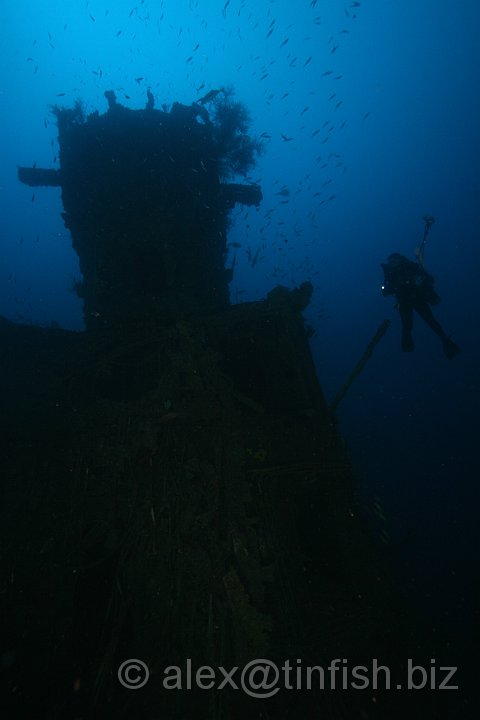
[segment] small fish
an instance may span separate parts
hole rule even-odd
[[[305,67],[311,62],[312,58],[312,56],[309,56],[305,62],[303,67]]]
[[[281,134],[281,136],[284,140],[285,141],[287,142],[293,140],[293,137],[288,137],[283,134]]]
[[[265,39],[269,39],[268,38],[273,32],[274,28],[272,27],[268,32]]]
[[[135,81],[138,83],[140,83],[143,79],[143,77],[138,77],[134,79],[136,80]]]
[[[300,115],[302,116],[305,112],[309,110],[309,106],[306,106],[302,111]]]
[[[252,268],[255,267],[259,257],[259,253],[261,248],[261,246],[259,245],[253,258],[251,258],[251,262],[250,263]]]
[[[289,38],[287,38],[281,43],[280,48],[284,47],[288,42],[289,40]]]
[[[370,111],[366,113],[362,118],[362,120],[364,120],[371,114]]]
[[[341,99],[340,101],[336,102],[338,103],[336,104],[334,109],[337,110],[340,106],[342,103]]]
[[[120,30],[116,33],[115,37],[119,37],[122,32],[122,30]]]

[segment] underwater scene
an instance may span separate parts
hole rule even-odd
[[[3,132],[0,171],[0,707],[1,718],[168,720],[401,720],[477,718],[479,614],[479,337],[480,85],[480,7],[475,0],[258,0],[44,0],[3,0],[0,93]]]

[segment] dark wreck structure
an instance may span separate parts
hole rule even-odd
[[[228,292],[231,270],[225,267],[228,215],[235,203],[259,205],[262,193],[257,185],[228,183],[225,179],[250,163],[258,147],[246,134],[244,109],[221,93],[208,113],[204,103],[132,111],[118,104],[113,93],[107,93],[108,111],[85,117],[80,106],[57,110],[61,169],[19,168],[19,179],[26,184],[61,186],[65,222],[80,260],[82,280],[77,289],[85,303],[85,333],[0,322],[2,419],[1,490],[2,717],[234,720],[257,718],[404,718],[405,707],[398,697],[379,689],[352,690],[338,673],[334,690],[327,668],[338,657],[342,668],[377,662],[400,670],[397,655],[406,663],[409,639],[391,585],[357,507],[351,470],[315,373],[302,314],[312,294],[308,282],[293,290],[277,286],[263,301],[231,306]],[[240,670],[258,658],[294,669],[265,700],[241,690]],[[140,689],[130,690],[119,680],[119,669],[130,659],[146,664],[150,678]],[[312,674],[312,690],[293,689],[307,666],[325,667],[325,689],[318,689],[318,675]],[[215,678],[206,671],[201,688],[186,677],[205,665],[217,670]],[[143,667],[136,663],[125,678],[141,685]],[[236,689],[218,669],[235,669]],[[182,680],[172,681],[172,665],[180,669]]]

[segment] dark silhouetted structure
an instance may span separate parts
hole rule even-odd
[[[371,667],[374,657],[401,670],[411,652],[408,625],[398,610],[394,592],[357,507],[349,464],[316,377],[302,315],[313,290],[308,282],[293,291],[278,286],[263,301],[230,307],[225,263],[228,211],[236,202],[258,205],[262,195],[257,185],[225,183],[225,168],[229,161],[236,170],[250,161],[241,108],[223,103],[220,114],[211,121],[204,106],[173,106],[172,111],[126,109],[110,94],[108,112],[84,117],[81,108],[57,109],[61,170],[19,168],[23,183],[61,185],[65,221],[80,259],[86,333],[22,326],[0,321],[2,422],[2,608],[5,717],[149,719],[242,720],[254,718],[405,718],[406,705],[397,691],[320,690],[317,678],[311,691],[286,689],[310,665],[328,666],[335,657]],[[221,667],[228,671],[259,658],[293,667],[290,679],[283,672],[278,691],[268,700],[258,700],[222,681]],[[150,680],[141,690],[129,691],[118,680],[118,667],[129,658],[140,658],[150,669]],[[188,689],[188,663],[194,676],[200,665],[217,668],[211,690]],[[179,666],[183,691],[166,688],[168,666]],[[415,697],[415,708],[434,700]],[[240,685],[240,669],[232,679]]]

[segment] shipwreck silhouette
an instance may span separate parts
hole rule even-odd
[[[4,675],[6,717],[69,718],[92,717],[242,720],[248,718],[404,718],[405,703],[381,690],[289,690],[284,681],[269,700],[259,700],[231,687],[168,691],[163,683],[166,666],[240,668],[259,657],[294,667],[327,666],[335,657],[366,666],[373,658],[397,668],[408,658],[407,626],[383,561],[358,510],[351,468],[316,376],[302,313],[313,291],[308,282],[293,290],[274,287],[265,300],[230,306],[228,288],[231,274],[225,265],[229,210],[237,203],[259,205],[262,195],[258,185],[226,182],[229,161],[234,172],[252,160],[253,143],[241,157],[248,140],[234,123],[219,129],[203,107],[174,104],[171,110],[129,110],[110,97],[107,113],[85,116],[81,107],[55,109],[59,127],[60,170],[19,167],[19,179],[28,185],[61,186],[65,222],[80,260],[82,279],[77,288],[85,304],[85,333],[0,322],[2,377],[2,576],[3,646],[12,648]],[[128,658],[139,658],[150,668],[149,682],[135,693],[124,688],[117,678],[118,667]]]

